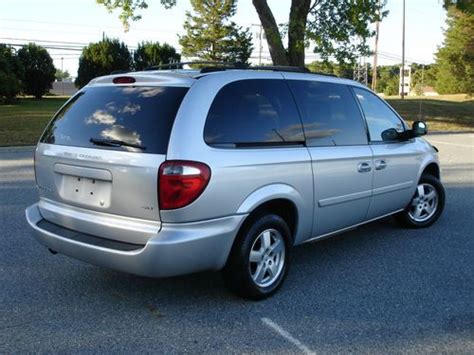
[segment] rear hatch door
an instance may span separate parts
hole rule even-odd
[[[118,217],[156,221],[160,220],[157,192],[157,175],[160,164],[165,161],[170,133],[177,112],[183,98],[187,91],[187,87],[168,86],[110,85],[87,86],[76,95],[58,112],[41,137],[36,154],[36,174],[40,195],[40,206],[43,216],[51,216],[54,222],[81,230],[81,223],[74,221],[74,213],[60,216],[52,210],[69,206],[72,211],[82,211],[97,212],[98,218],[110,215]]]

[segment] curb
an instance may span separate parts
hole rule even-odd
[[[0,145],[0,153],[4,153],[6,152],[10,153],[21,152],[32,151],[37,147],[32,145],[30,146],[9,146],[1,147]]]
[[[473,134],[474,132],[474,130],[464,130],[460,131],[440,131],[428,132],[427,136],[434,135],[446,135],[451,134],[455,135],[460,134]]]

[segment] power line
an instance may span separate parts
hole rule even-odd
[[[77,51],[81,51],[90,44],[78,42],[56,41],[36,39],[16,38],[8,37],[4,37],[0,39],[0,41],[16,41],[27,42],[25,43],[18,43],[14,42],[4,43],[12,46],[19,47],[26,45],[28,43],[32,42],[40,44],[43,48],[54,50]],[[126,46],[131,50],[135,50],[139,47],[133,46]]]
[[[0,38],[0,39],[5,40],[16,40],[21,41],[38,42],[62,44],[66,44],[81,45],[85,46],[89,44],[87,43],[76,42],[58,41],[45,40],[35,39],[30,39],[18,38],[6,37],[2,37],[4,38]]]
[[[84,24],[74,23],[57,22],[51,21],[32,20],[22,19],[10,19],[0,18],[0,21],[13,22],[22,22],[42,24],[50,25],[67,26],[71,27],[71,26],[83,28],[85,27],[95,29],[102,31],[105,29],[117,31],[124,32],[124,28],[120,27],[104,26],[97,26]],[[142,29],[133,29],[133,31],[144,32],[150,32],[155,33],[159,32],[176,33],[176,31],[172,31],[168,29],[150,28],[146,28]]]
[[[379,52],[379,56],[383,56],[383,57],[396,59],[401,60],[402,57],[399,55],[391,53],[380,51]],[[420,58],[406,57],[404,58],[410,62],[414,62],[422,64],[429,64],[427,61],[419,59]]]
[[[50,45],[43,45],[41,46],[47,49],[56,50],[77,51],[82,51],[82,48],[77,48],[65,47]],[[22,47],[26,45],[26,43],[4,43],[6,44],[15,47]]]

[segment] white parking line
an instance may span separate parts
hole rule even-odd
[[[268,318],[261,318],[261,321],[281,336],[293,344],[300,350],[305,354],[314,354],[316,353],[311,350],[307,347],[307,346],[297,339],[293,337],[290,333],[286,331],[277,324],[270,319]]]
[[[462,147],[474,148],[474,146],[470,145],[458,144],[454,143],[440,142],[442,141],[429,140],[430,142],[438,144],[443,144]]]

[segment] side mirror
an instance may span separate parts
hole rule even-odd
[[[381,135],[383,141],[395,141],[399,139],[399,133],[395,128],[391,128],[382,132]]]
[[[418,137],[427,134],[428,130],[427,124],[423,121],[416,121],[413,123],[412,130],[412,136],[414,137]]]

